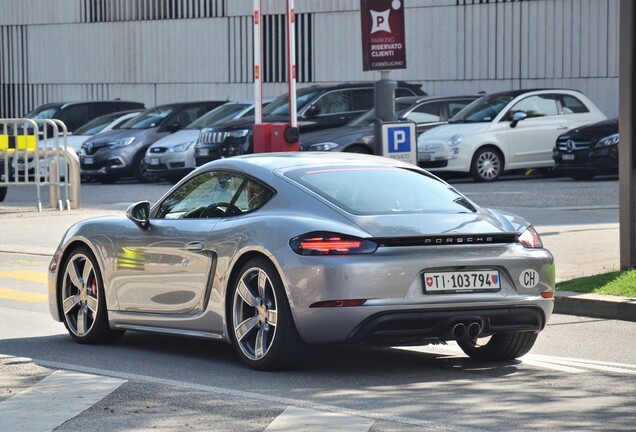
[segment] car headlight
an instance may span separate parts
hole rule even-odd
[[[126,137],[128,138],[124,138],[118,139],[110,143],[109,146],[111,148],[117,148],[126,146],[131,144],[135,141],[136,137]]]
[[[308,150],[311,151],[329,151],[339,146],[338,145],[337,143],[329,142],[323,142],[325,143],[310,144]]]
[[[518,237],[519,242],[526,248],[542,248],[543,246],[542,242],[537,232],[532,226],[528,226]]]
[[[597,148],[605,147],[615,145],[617,145],[619,141],[619,134],[615,134],[604,138],[599,141],[594,147]]]
[[[228,132],[228,136],[231,137],[236,138],[240,138],[244,137],[248,135],[249,131],[248,129],[242,129],[240,130],[236,130]]]
[[[184,143],[173,147],[168,149],[168,152],[184,152],[188,150],[195,142],[193,140],[192,142]]]
[[[457,135],[453,135],[448,142],[448,145],[452,147],[454,147],[458,145],[463,142],[463,135],[461,134],[455,134]]]

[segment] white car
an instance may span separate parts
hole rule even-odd
[[[192,123],[182,130],[163,138],[150,146],[146,152],[145,158],[148,171],[164,177],[173,182],[177,181],[196,167],[194,152],[194,146],[202,129],[221,122],[253,115],[255,104],[253,100],[245,100],[228,102],[212,110]],[[268,103],[274,98],[263,98],[263,105]]]
[[[550,169],[554,167],[552,153],[557,137],[568,130],[607,119],[605,115],[582,93],[573,90],[545,89],[541,90],[516,90],[487,95],[469,104],[446,124],[432,129],[419,136],[417,145],[419,166],[433,172],[458,172],[469,173],[478,182],[496,181],[504,170],[540,168]]]

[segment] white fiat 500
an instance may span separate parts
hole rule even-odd
[[[605,115],[582,93],[572,90],[546,89],[542,90],[519,90],[497,93],[485,96],[468,105],[446,124],[427,131],[418,138],[418,160],[420,166],[434,172],[468,172],[478,182],[496,181],[503,171],[528,168],[549,169],[554,167],[552,153],[557,137],[567,130],[606,119]]]

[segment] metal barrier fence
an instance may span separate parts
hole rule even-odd
[[[0,188],[24,186],[36,186],[38,212],[42,210],[42,199],[41,188],[49,186],[49,207],[68,210],[79,208],[80,186],[80,171],[79,158],[73,149],[67,148],[67,129],[63,122],[58,120],[40,119],[0,119]],[[0,196],[4,196],[5,191],[0,190]]]

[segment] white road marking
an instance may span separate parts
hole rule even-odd
[[[292,406],[288,406],[263,432],[300,432],[333,431],[340,430],[350,432],[367,432],[374,422],[372,419],[351,416],[338,413],[318,411],[311,409],[303,408]]]
[[[127,381],[120,379],[59,370],[54,372],[33,386],[0,403],[0,431],[42,432],[51,431],[62,424],[98,402]]]

